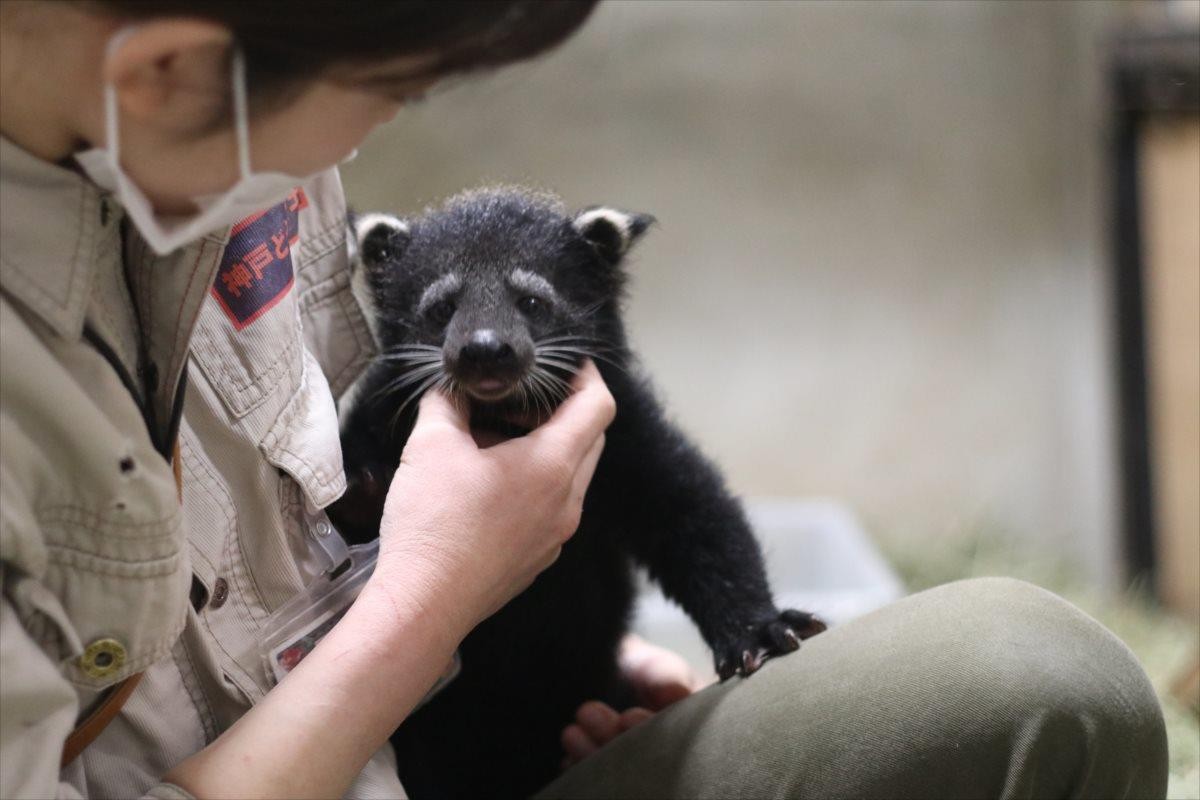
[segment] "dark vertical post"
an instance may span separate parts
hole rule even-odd
[[[1114,71],[1114,113],[1112,152],[1114,297],[1118,391],[1122,526],[1128,577],[1145,580],[1154,590],[1155,548],[1146,357],[1145,317],[1138,175],[1139,110],[1127,103],[1128,75],[1119,64]]]
[[[1194,28],[1182,28],[1166,17],[1137,27],[1113,39],[1110,69],[1112,111],[1112,218],[1119,426],[1122,516],[1128,577],[1147,581],[1151,590],[1156,590],[1156,534],[1153,453],[1148,381],[1147,311],[1146,307],[1139,141],[1147,119],[1194,114],[1200,109],[1200,44]]]

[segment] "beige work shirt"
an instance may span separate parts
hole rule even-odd
[[[0,771],[0,797],[186,797],[160,779],[176,764],[209,744],[272,686],[257,648],[268,615],[310,580],[313,554],[305,522],[345,489],[334,399],[357,378],[374,348],[369,330],[350,290],[345,241],[344,200],[336,172],[325,173],[269,212],[161,258],[147,248],[112,198],[72,170],[48,164],[0,138]],[[63,742],[104,689],[139,671],[146,673],[120,714],[76,761],[59,771]],[[350,788],[354,797],[402,797],[391,748],[385,744]],[[182,458],[182,506],[164,450],[177,426]]]

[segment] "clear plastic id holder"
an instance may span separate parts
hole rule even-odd
[[[370,543],[345,548],[345,558],[342,563],[318,577],[276,610],[266,621],[259,647],[271,675],[277,683],[299,663],[343,616],[355,600],[373,571],[378,557],[378,539]]]
[[[310,515],[307,521],[307,532],[313,541],[313,553],[323,564],[324,570],[301,591],[281,606],[266,620],[258,648],[269,674],[277,684],[307,656],[344,615],[356,599],[372,573],[377,561],[379,549],[378,539],[364,545],[348,546],[322,512]],[[423,699],[422,704],[457,676],[462,664],[457,650],[451,664]]]

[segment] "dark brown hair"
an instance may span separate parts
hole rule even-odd
[[[599,0],[305,0],[94,0],[90,5],[102,13],[133,22],[171,16],[206,19],[228,27],[245,53],[250,94],[260,99],[265,95],[277,97],[340,66],[366,64],[409,56],[419,57],[425,68],[396,78],[414,80],[433,79],[500,66],[535,56],[556,46],[581,26]]]

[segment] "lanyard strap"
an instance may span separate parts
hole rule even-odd
[[[64,744],[61,767],[64,768],[76,759],[99,735],[117,715],[142,678],[144,673],[136,673],[113,686],[101,704],[78,725],[67,738]]]

